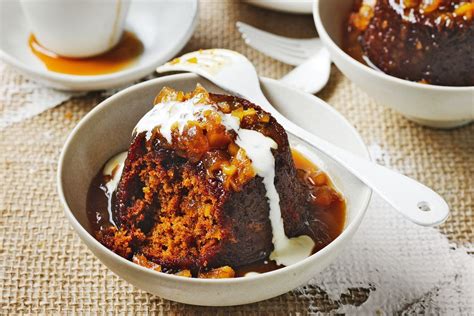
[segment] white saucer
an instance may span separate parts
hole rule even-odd
[[[308,14],[312,14],[312,0],[245,0],[249,3],[263,8],[279,11],[291,13]]]
[[[63,90],[98,90],[111,88],[132,82],[153,72],[157,66],[169,60],[182,49],[191,36],[197,23],[198,0],[182,0],[178,1],[160,0],[133,0],[131,4],[125,29],[134,32],[143,43],[145,47],[144,52],[136,63],[130,67],[112,74],[91,76],[82,76],[62,74],[49,71],[44,65],[30,50],[28,44],[28,38],[30,34],[29,26],[18,1],[2,1],[0,13],[0,59],[11,65],[26,76],[42,83],[48,86]]]

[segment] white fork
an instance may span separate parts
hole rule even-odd
[[[211,49],[188,53],[156,69],[160,73],[174,71],[186,71],[198,74],[212,82],[223,89],[246,98],[259,105],[273,116],[287,131],[326,154],[348,170],[387,201],[399,212],[417,224],[428,226],[440,224],[446,219],[449,213],[449,207],[442,197],[429,188],[418,182],[401,174],[367,160],[361,158],[322,139],[296,125],[281,114],[268,102],[261,89],[257,73],[254,67],[246,57],[236,52],[223,49]]]
[[[322,43],[319,38],[303,39],[294,39],[280,36],[261,30],[242,22],[237,22],[236,26],[241,33],[243,38],[248,45],[261,52],[280,61],[297,67],[284,76],[279,80],[286,84],[312,94],[319,92],[327,83],[329,79],[330,73],[331,62],[329,53]]]

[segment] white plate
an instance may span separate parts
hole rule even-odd
[[[131,132],[138,121],[150,108],[157,92],[163,87],[167,86],[186,91],[192,91],[198,82],[211,91],[223,93],[220,89],[208,81],[193,74],[180,74],[151,80],[128,88],[105,100],[84,117],[69,136],[63,148],[58,167],[58,192],[67,217],[76,232],[93,253],[110,269],[119,276],[139,288],[167,299],[190,304],[216,306],[236,305],[254,302],[270,298],[284,293],[308,281],[337,257],[356,231],[365,213],[372,191],[360,181],[325,155],[312,151],[319,157],[320,165],[330,176],[347,201],[346,223],[343,233],[322,250],[298,263],[281,269],[249,277],[230,279],[204,279],[186,278],[154,271],[135,264],[117,255],[102,245],[91,235],[86,215],[86,199],[87,191],[92,179],[104,163],[113,155],[126,149],[130,143]],[[360,156],[368,158],[368,151],[357,132],[344,117],[323,101],[312,95],[290,88],[275,80],[262,78],[262,88],[272,104],[282,113],[302,127],[327,140]]]
[[[29,26],[18,1],[7,0],[1,2],[0,19],[0,58],[17,69],[28,77],[55,88],[65,90],[97,90],[111,88],[132,82],[153,72],[157,66],[169,60],[182,49],[192,35],[196,25],[198,13],[198,0],[182,0],[178,1],[166,0],[132,0],[125,28],[132,31],[138,36],[145,46],[145,50],[134,65],[121,71],[112,74],[89,76],[82,76],[62,74],[49,71],[44,65],[30,50],[28,44],[28,38],[30,34]]]
[[[310,14],[312,13],[312,0],[246,0],[246,2],[264,8],[279,11],[291,13]]]

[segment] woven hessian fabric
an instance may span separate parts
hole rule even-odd
[[[74,98],[57,107],[32,118],[12,125],[0,131],[0,289],[0,313],[5,315],[22,314],[46,314],[126,312],[132,314],[143,314],[151,312],[178,314],[225,314],[233,312],[243,315],[258,313],[269,314],[305,314],[311,310],[332,311],[334,303],[317,287],[306,288],[310,296],[292,292],[263,302],[242,306],[223,308],[195,307],[164,300],[135,288],[116,276],[97,260],[76,235],[66,219],[58,199],[55,180],[59,153],[68,134],[84,115],[103,99],[101,93],[90,93],[85,96]],[[358,130],[367,144],[376,144],[388,153],[392,167],[430,186],[446,198],[452,209],[452,216],[438,229],[457,245],[473,244],[474,206],[474,124],[448,131],[424,128],[412,123],[393,111],[375,102],[346,78],[333,66],[330,82],[318,96],[325,100],[344,115]],[[184,51],[208,48],[229,48],[245,54],[256,66],[260,75],[278,79],[292,68],[263,55],[245,45],[235,27],[235,22],[239,20],[282,35],[297,37],[313,37],[316,33],[311,16],[298,16],[268,11],[235,1],[217,1],[202,1],[198,28]],[[7,67],[0,75],[0,85],[29,80]],[[366,299],[365,291],[355,291],[345,299],[355,304]],[[20,92],[9,104],[0,104],[0,111],[21,104],[23,96]]]

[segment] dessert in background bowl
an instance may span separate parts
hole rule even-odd
[[[282,294],[304,283],[338,256],[357,229],[364,215],[371,193],[370,189],[333,161],[290,135],[288,140],[281,126],[256,106],[242,99],[214,94],[224,92],[204,79],[191,74],[164,77],[142,83],[122,91],[106,100],[89,113],[77,126],[67,140],[60,158],[58,173],[59,194],[67,217],[77,233],[94,254],[115,273],[137,287],[165,298],[190,304],[220,306],[250,303]],[[276,81],[262,78],[262,86],[269,99],[279,111],[321,137],[362,156],[368,157],[367,151],[356,131],[342,116],[316,97],[293,90]],[[296,239],[305,252],[294,261],[283,263],[284,267],[266,267],[268,272],[246,275],[256,269],[241,270],[245,263],[266,258],[285,258],[285,253],[274,256],[273,227],[279,229],[284,244]],[[184,102],[190,97],[167,90],[158,97],[158,105],[150,110],[158,92],[167,86],[180,91],[192,91],[198,83],[211,93],[206,103],[219,102],[212,107],[196,112],[185,106],[176,113],[164,99],[169,94]],[[109,193],[118,182],[116,198],[109,201],[119,207],[107,213],[108,200],[101,191],[103,220],[88,217],[87,199],[94,177],[104,180]],[[318,232],[311,232],[303,217],[322,220],[311,227],[324,231],[325,216],[313,216],[325,213],[322,207],[315,208],[310,204],[340,205],[343,195],[346,206],[344,215],[335,219],[336,233],[328,239]],[[189,124],[161,124],[157,130],[155,119],[166,118],[166,111],[186,120],[196,114],[199,120]],[[116,254],[93,237],[102,230],[96,224],[103,225],[107,247],[117,242]],[[213,146],[183,146],[190,135]],[[115,180],[109,183],[101,171],[106,161],[130,147],[128,153],[111,160],[103,170]],[[162,217],[150,205],[155,196],[161,204]],[[124,232],[124,239],[116,238],[119,231],[108,223],[111,218]],[[254,145],[259,140],[265,140],[265,155],[259,160],[262,148]],[[275,189],[280,199],[279,207],[269,205],[268,200],[275,201]],[[288,144],[299,152],[293,162]],[[126,157],[121,177],[116,166]],[[319,191],[321,200],[314,201],[309,193]],[[176,203],[181,197],[182,212],[176,213]],[[273,226],[268,218],[274,212],[277,224]],[[244,213],[240,217],[227,212],[232,210]],[[191,254],[186,258],[179,254],[183,249]],[[229,247],[236,241],[243,249]],[[249,247],[248,241],[255,241],[256,233],[259,240]],[[273,169],[276,182],[270,181]],[[128,239],[131,251],[124,246]],[[150,215],[155,216],[152,221],[145,220]],[[316,170],[313,162],[324,171]],[[310,249],[315,241],[320,245]],[[196,228],[190,232],[185,226]],[[275,165],[267,164],[274,158]],[[289,251],[292,258],[297,252]],[[205,97],[205,91],[197,94]],[[325,174],[332,176],[330,182]],[[106,235],[109,227],[112,234]]]
[[[378,0],[357,0],[353,11],[348,19],[344,46],[344,50],[358,60],[364,62],[381,71],[399,78],[429,84],[448,86],[474,86],[474,3],[463,0],[402,0],[398,1]]]
[[[424,125],[441,128],[450,128],[470,123],[474,118],[474,97],[472,40],[474,36],[474,21],[472,15],[472,3],[465,1],[449,0],[435,0],[431,1],[405,0],[390,1],[386,0],[368,1],[342,0],[338,1],[318,0],[313,5],[313,13],[316,25],[321,38],[331,53],[332,59],[343,73],[380,103],[385,104],[412,120]]]

